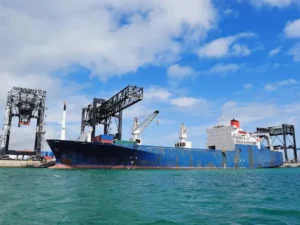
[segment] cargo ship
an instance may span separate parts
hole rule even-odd
[[[141,139],[133,139],[128,141],[120,140],[114,140],[113,135],[101,135],[91,138],[91,131],[82,134],[79,140],[62,140],[48,139],[47,141],[56,159],[56,164],[53,168],[89,168],[132,169],[194,169],[217,168],[269,168],[283,166],[283,158],[282,153],[273,149],[270,137],[266,132],[266,134],[248,133],[241,128],[239,121],[232,119],[228,119],[213,126],[207,129],[207,139],[206,148],[193,148],[191,142],[187,140],[187,130],[183,123],[180,125],[179,140],[174,147],[147,145],[142,144]],[[268,142],[267,145],[262,145],[261,138],[265,138]],[[134,132],[132,133],[137,136]]]

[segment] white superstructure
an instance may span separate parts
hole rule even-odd
[[[192,143],[188,141],[187,140],[187,130],[183,123],[181,123],[180,128],[179,137],[180,141],[175,144],[175,147],[186,148],[190,148],[192,147]]]
[[[233,120],[227,119],[229,120],[221,122],[213,127],[207,129],[207,149],[226,150],[234,150],[236,144],[247,145],[256,145],[260,150],[261,146],[261,141],[260,137],[263,136],[267,138],[269,144],[270,150],[273,150],[270,140],[270,136],[267,134],[252,134],[247,132],[240,128],[239,121],[232,119]]]

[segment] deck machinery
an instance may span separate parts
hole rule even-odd
[[[5,114],[0,151],[0,158],[7,154],[12,155],[35,155],[39,160],[42,147],[45,132],[44,127],[44,120],[46,107],[45,106],[46,95],[46,91],[36,89],[32,89],[17,87],[12,87],[8,93],[5,111]],[[11,131],[12,119],[14,117],[18,117],[18,128],[22,125],[29,126],[32,119],[37,119],[34,148],[34,151],[25,151],[9,150],[10,132]]]
[[[272,139],[272,145],[276,139],[277,140],[282,144],[278,145],[273,145],[274,149],[282,150],[283,148],[285,162],[289,161],[287,153],[287,149],[292,149],[294,154],[294,162],[298,162],[297,151],[295,134],[295,130],[294,125],[287,124],[283,124],[279,126],[268,127],[262,128],[257,128],[257,132],[255,133],[268,133],[269,135]],[[292,140],[289,139],[289,137],[292,137]],[[288,146],[287,140],[289,141],[289,145]]]
[[[115,139],[122,140],[122,111],[127,108],[142,100],[143,98],[143,88],[129,85],[116,94],[108,100],[97,98],[93,98],[93,103],[82,109],[81,134],[83,134],[86,126],[92,127],[91,139],[95,137],[96,125],[104,125],[104,134],[109,134],[110,132],[111,121],[113,117],[117,119],[117,132],[115,135]]]

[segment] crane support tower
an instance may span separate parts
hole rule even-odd
[[[81,134],[84,132],[86,126],[91,126],[92,128],[91,138],[95,138],[96,125],[100,124],[104,125],[104,134],[110,134],[110,129],[111,121],[113,117],[117,119],[117,128],[118,130],[116,135],[115,133],[115,139],[121,140],[122,136],[122,111],[127,108],[142,100],[143,98],[143,88],[129,85],[109,99],[107,100],[99,98],[94,98],[92,103],[86,107],[82,109]]]
[[[264,128],[257,128],[257,134],[261,134],[268,133],[271,138],[273,143],[276,139],[282,144],[280,145],[273,145],[274,150],[280,150],[284,149],[284,154],[285,162],[289,161],[287,153],[287,149],[293,149],[294,157],[295,162],[298,162],[297,153],[296,141],[295,134],[295,130],[294,125],[287,124],[283,124],[279,126],[268,127]],[[288,146],[287,144],[287,140],[288,140],[290,144]],[[292,140],[289,139],[289,136],[291,136]]]
[[[17,87],[13,87],[8,93],[5,111],[5,115],[3,127],[1,147],[0,150],[0,155],[11,154],[19,154],[14,150],[9,150],[10,133],[11,129],[12,117],[19,117],[18,124],[18,128],[22,125],[29,126],[32,118],[37,120],[34,149],[33,155],[36,155],[37,158],[40,158],[43,140],[45,132],[44,129],[44,120],[46,107],[45,106],[46,95],[46,91],[36,89],[32,89]]]
[[[132,132],[132,136],[131,140],[137,142],[135,143],[141,144],[141,138],[139,136],[143,131],[154,119],[159,113],[158,109],[157,111],[156,109],[151,115],[146,117],[146,119],[139,124],[138,119],[136,116],[134,119]]]

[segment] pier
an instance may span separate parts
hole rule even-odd
[[[294,163],[286,162],[280,167],[283,168],[287,168],[292,167],[290,168],[300,167],[300,162]]]
[[[21,160],[0,160],[0,168],[47,168],[55,165],[55,161],[54,160],[46,161],[39,161]]]

